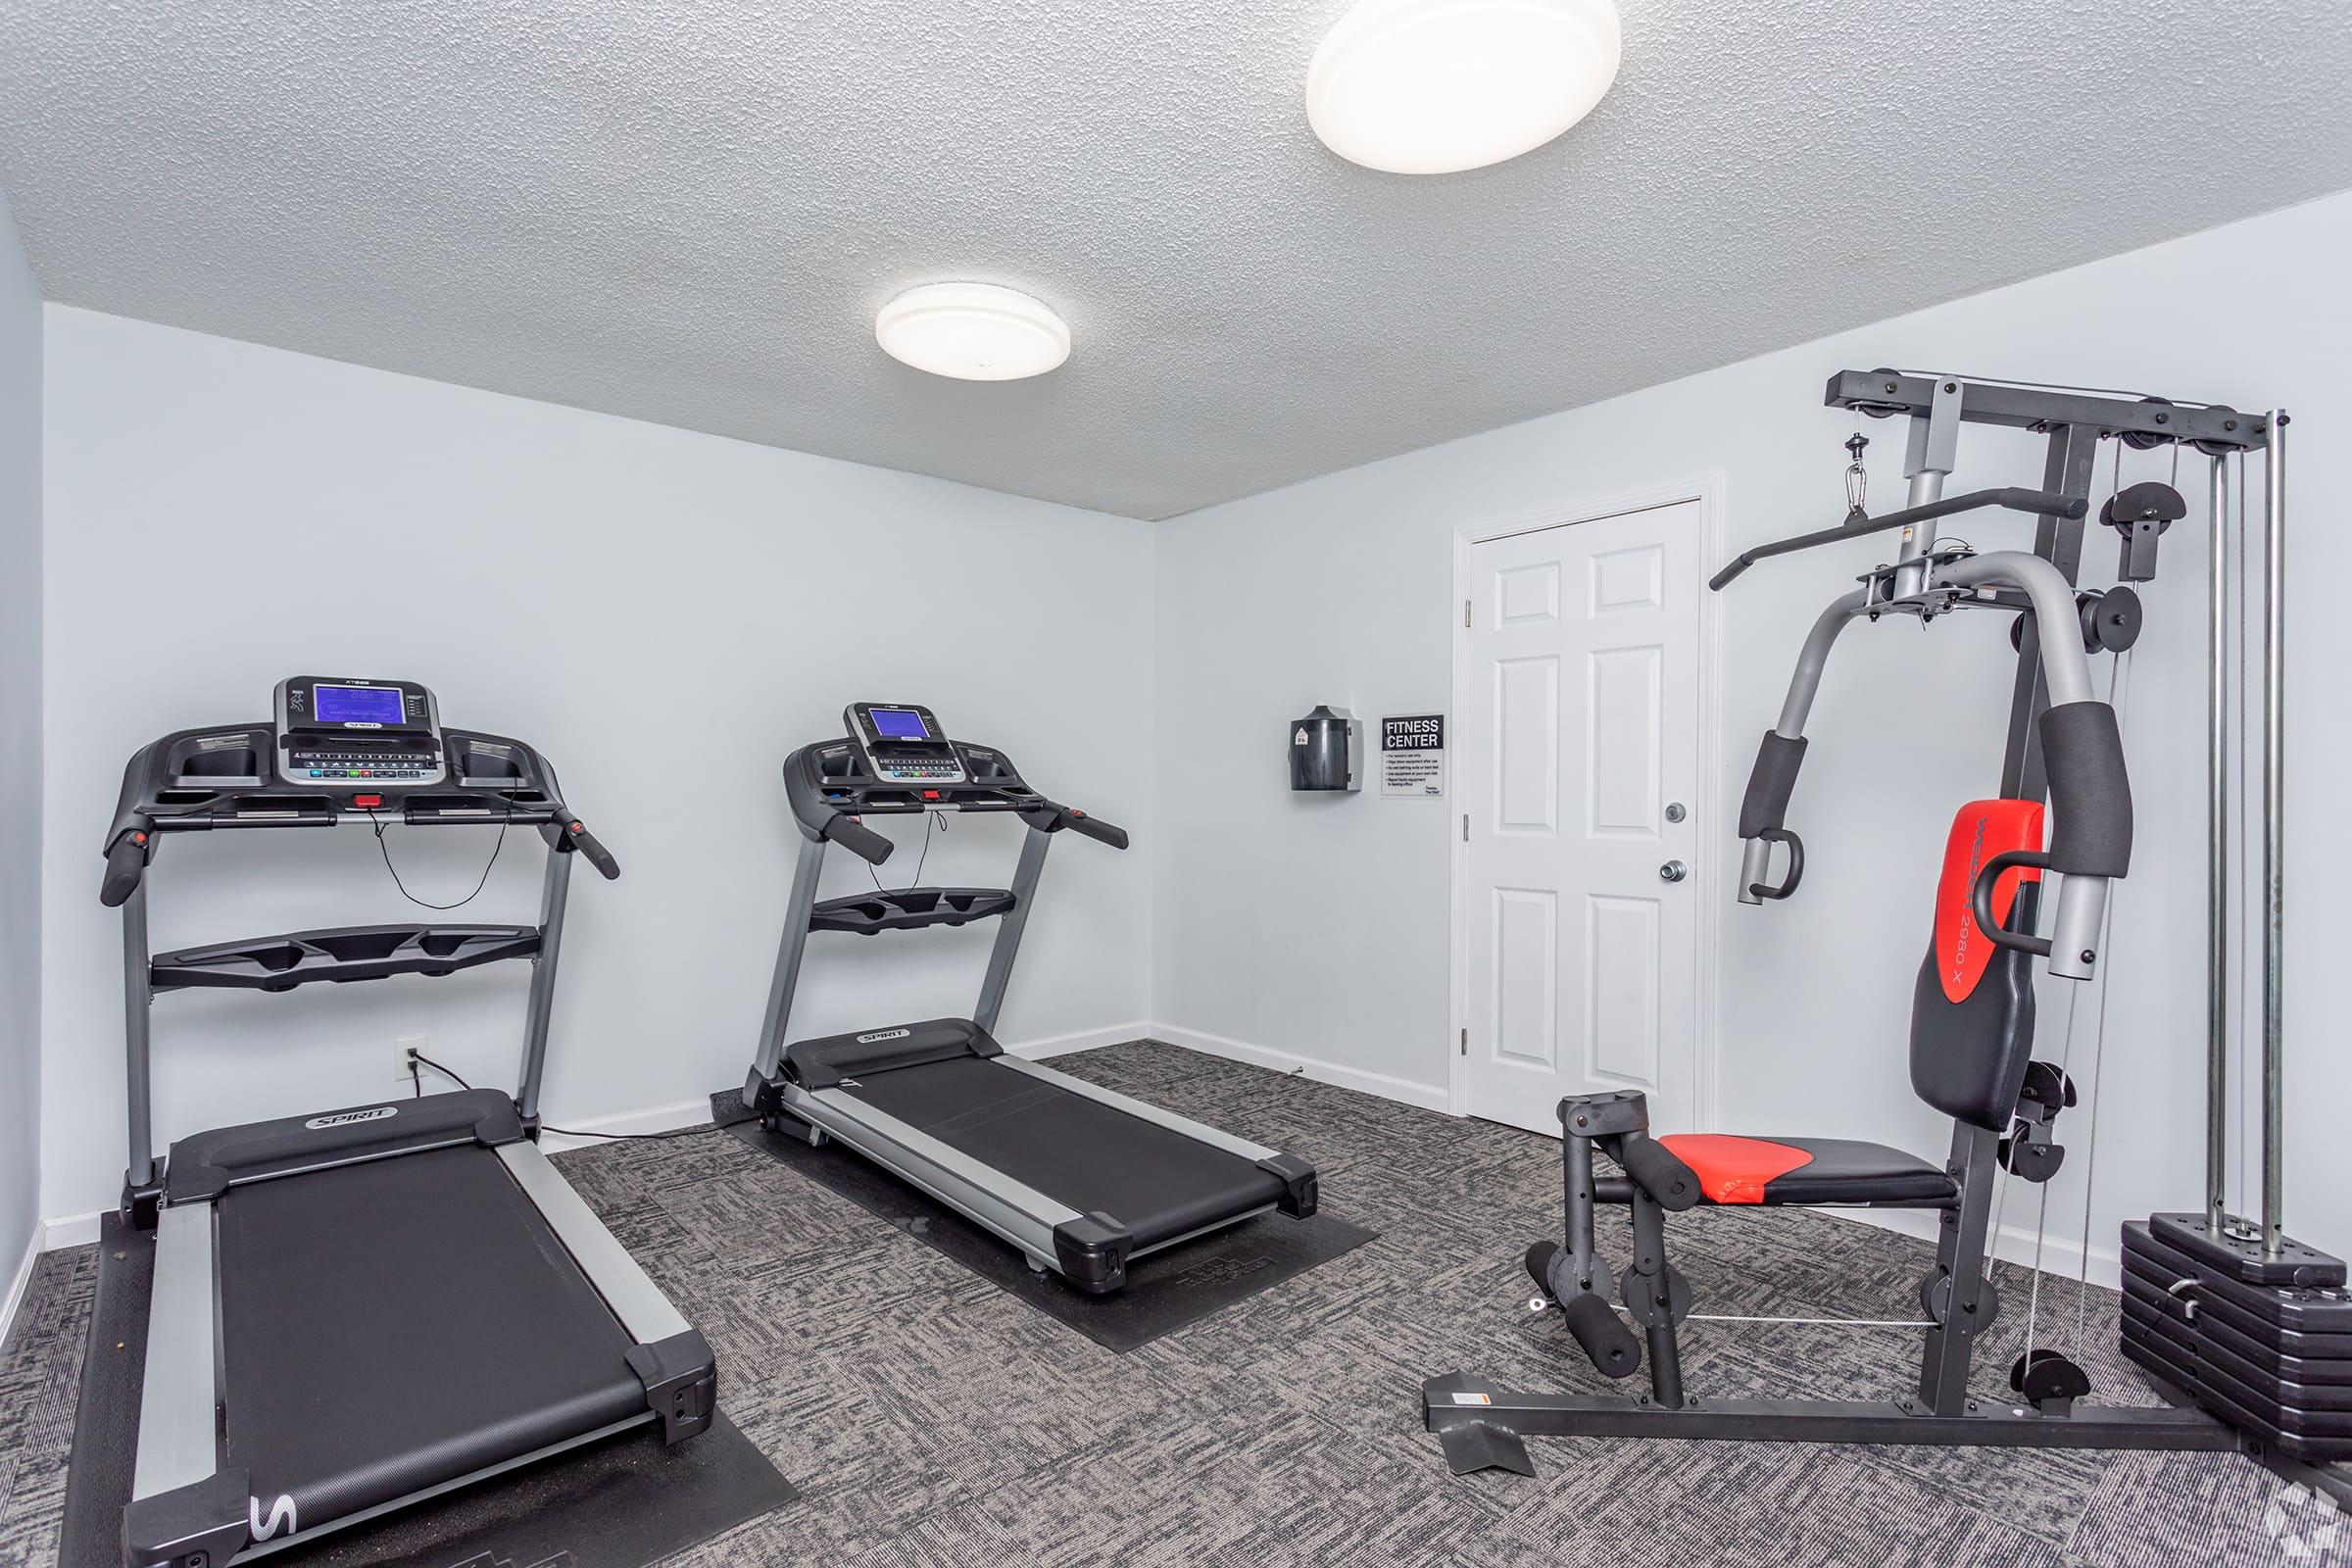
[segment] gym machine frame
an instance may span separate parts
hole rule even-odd
[[[1903,612],[1928,617],[1960,608],[2033,609],[2007,587],[1983,587],[1982,557],[1936,546],[1936,518],[1991,507],[2035,514],[2034,554],[2070,591],[2078,579],[2099,441],[2112,438],[2139,450],[2186,443],[2210,459],[2214,514],[2209,750],[2210,997],[2206,1209],[2197,1214],[2156,1216],[2151,1225],[2246,1281],[2341,1284],[2343,1265],[2286,1238],[2282,1213],[2281,1013],[2284,412],[2263,415],[2081,391],[1882,370],[1844,370],[1829,381],[1825,404],[1875,416],[1908,416],[1907,507],[1873,518],[1857,504],[1841,525],[1749,549],[1710,580],[1719,591],[1761,559],[1899,528],[1899,553],[1823,613],[1809,637],[1774,736],[1796,743],[1830,644],[1852,618]],[[1424,1383],[1423,1413],[1457,1474],[1493,1466],[1534,1474],[1523,1438],[1544,1435],[2030,1446],[2240,1449],[2284,1475],[2345,1499],[2342,1472],[2299,1461],[2269,1441],[2191,1408],[2079,1405],[2081,1374],[2036,1383],[2033,1346],[2019,1370],[2032,1393],[2014,1401],[1979,1401],[1967,1390],[1987,1242],[1990,1186],[2001,1177],[1994,1135],[1957,1123],[1947,1171],[1959,1181],[1961,1203],[1945,1209],[1932,1285],[1949,1282],[1927,1331],[1916,1396],[1887,1400],[1711,1399],[1684,1391],[1674,1330],[1689,1301],[1664,1260],[1662,1194],[1679,1209],[1697,1201],[1686,1168],[1650,1139],[1640,1094],[1575,1096],[1561,1103],[1567,1259],[1592,1256],[1594,1200],[1630,1203],[1636,1242],[1628,1299],[1650,1347],[1651,1392],[1630,1396],[1509,1393],[1458,1371]],[[2227,1213],[2228,914],[2226,459],[2258,452],[2267,458],[2262,838],[2263,1210],[2259,1226]],[[2032,614],[2022,615],[1999,795],[2040,802],[2051,783],[2036,722],[2053,700]],[[1963,422],[2026,429],[2047,437],[2042,487],[1942,495]],[[2170,486],[2140,485],[2120,492],[2099,519],[2121,535],[2120,584],[2153,578],[2158,535],[2185,511]],[[1788,897],[1803,873],[1802,847],[1772,809],[1745,846],[1739,897],[1744,904]],[[2137,599],[2122,590],[2078,596],[2085,644],[2096,648],[2105,629],[2125,648],[2139,632]],[[2054,971],[2082,979],[2101,922],[2078,909],[2046,947]],[[1976,884],[1977,922],[2001,947],[2026,941],[1988,920],[1989,873]],[[2033,930],[2034,884],[2020,886],[2013,921]],[[1789,867],[1778,885],[1767,880],[1771,844],[1787,844]],[[1593,1145],[1624,1163],[1625,1177],[1595,1176]],[[2179,1405],[2199,1401],[2160,1376],[2158,1388]],[[1601,1300],[1599,1331],[1620,1333]]]
[[[1304,1160],[1003,1051],[993,1037],[1050,849],[1064,830],[1123,851],[1129,843],[1125,830],[1037,793],[1001,750],[938,736],[930,742],[955,759],[956,776],[909,787],[870,772],[854,738],[805,746],[788,756],[782,771],[800,841],[778,954],[753,1065],[739,1101],[768,1128],[814,1146],[839,1141],[1018,1250],[1035,1273],[1056,1275],[1082,1294],[1101,1295],[1124,1288],[1130,1261],[1271,1211],[1305,1219],[1318,1208],[1317,1174]],[[1263,1196],[1243,1205],[1216,1207],[1180,1231],[1159,1236],[1144,1214],[1081,1209],[859,1097],[858,1079],[924,1068],[968,1054],[1021,1077],[1032,1094],[1117,1112],[1253,1171]],[[999,920],[973,1014],[792,1044],[789,1029],[808,937],[817,930],[860,934],[964,924],[985,917]],[[817,899],[825,853],[836,843],[874,867],[889,859],[894,844],[859,820],[864,815],[920,815],[936,812],[1005,813],[1026,828],[1012,881],[1006,889],[914,887]]]
[[[135,1449],[122,1532],[125,1568],[215,1568],[323,1535],[642,1424],[653,1423],[666,1445],[707,1431],[716,1412],[710,1348],[540,1151],[538,1108],[572,862],[583,856],[608,879],[619,875],[616,860],[560,798],[552,765],[521,740],[437,726],[432,743],[447,750],[446,781],[405,785],[357,777],[303,788],[275,776],[278,734],[266,724],[178,730],[141,749],[130,760],[106,848],[101,903],[122,909],[128,1154],[120,1215],[155,1238]],[[266,1509],[247,1469],[225,1457],[240,1391],[285,1373],[279,1366],[229,1363],[221,1205],[250,1184],[298,1189],[308,1177],[477,1146],[496,1157],[485,1200],[537,1217],[629,1343],[620,1358],[642,1392],[641,1407],[579,1431],[579,1412],[524,1410],[501,1424],[463,1410],[417,1488],[322,1517],[281,1493]],[[509,958],[533,964],[516,1091],[472,1089],[213,1130],[177,1140],[165,1159],[153,1148],[151,1016],[156,996],[193,987],[276,993],[315,983],[353,983],[401,974],[442,975]],[[537,924],[488,925],[425,921],[315,929],[166,953],[149,951],[148,868],[165,838],[187,833],[382,825],[386,822],[532,829],[548,847]],[[425,1293],[412,1303],[437,1330],[463,1321],[462,1306]],[[352,1420],[327,1390],[308,1408],[321,1429]],[[506,1454],[521,1429],[537,1435],[527,1451]],[[456,1440],[499,1455],[476,1465]]]

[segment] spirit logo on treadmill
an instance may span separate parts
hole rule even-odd
[[[289,1536],[296,1532],[296,1505],[291,1495],[280,1494],[271,1504],[267,1519],[263,1515],[261,1498],[249,1496],[249,1534],[254,1542],[270,1541],[281,1532]]]
[[[909,1037],[910,1029],[901,1028],[858,1035],[855,1039],[855,1043],[867,1044]]]
[[[308,1119],[304,1124],[307,1129],[319,1130],[385,1119],[397,1115],[397,1107],[387,1105],[362,1110],[339,1112]]]

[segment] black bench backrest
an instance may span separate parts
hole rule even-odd
[[[1996,1132],[2007,1132],[2033,1052],[2034,1015],[2032,955],[1994,946],[1976,925],[1968,904],[1978,870],[1994,856],[2009,851],[2039,851],[2043,846],[2044,808],[2037,802],[1983,799],[1960,808],[1949,836],[1936,897],[1935,931],[1915,987],[1909,1066],[1914,1090],[1924,1102],[1957,1120]],[[2015,929],[2030,926],[2038,893],[2038,872],[2011,870],[1996,884],[1993,911]]]

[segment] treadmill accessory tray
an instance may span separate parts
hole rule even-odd
[[[541,947],[541,930],[533,925],[451,925],[408,923],[318,929],[158,954],[150,962],[151,983],[157,992],[188,988],[224,988],[281,992],[314,982],[348,983],[403,974],[442,975],[497,961],[536,956]]]
[[[821,901],[812,907],[808,930],[867,935],[890,930],[909,930],[940,926],[961,926],[969,921],[1008,914],[1016,905],[1015,895],[1001,889],[920,887],[878,891]]]

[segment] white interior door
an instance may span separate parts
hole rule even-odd
[[[1695,1111],[1697,1028],[1695,855],[1703,842],[1692,810],[1698,782],[1700,508],[1695,500],[1471,545],[1459,696],[1465,872],[1467,1109],[1479,1117],[1556,1134],[1555,1103],[1566,1094],[1628,1087],[1649,1092],[1654,1125],[1687,1126]]]

